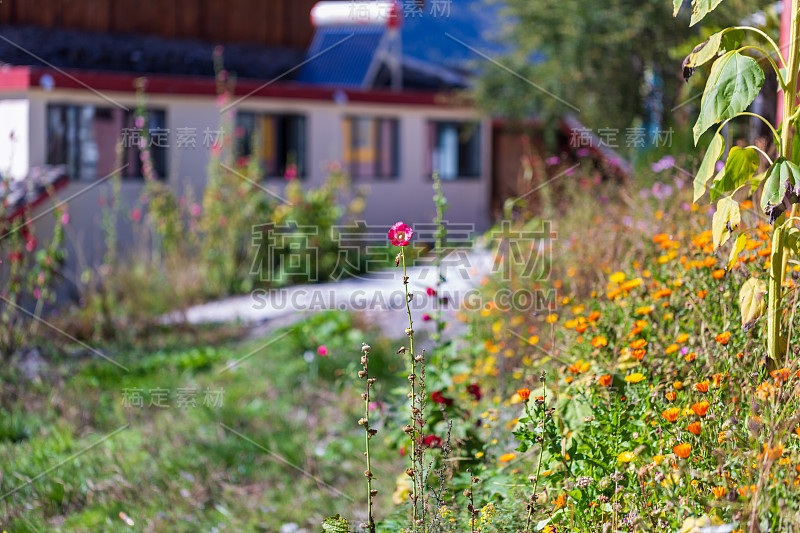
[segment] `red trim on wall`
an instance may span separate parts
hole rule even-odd
[[[266,98],[334,101],[334,96],[345,95],[347,102],[459,107],[448,92],[405,91],[397,92],[379,89],[365,91],[268,80],[238,80],[235,89],[234,98],[248,96]],[[55,88],[131,93],[135,92],[133,82],[142,74],[78,70],[59,70],[42,67],[8,67],[0,70],[0,91],[25,90],[39,86],[40,77],[45,74],[52,76]],[[218,93],[214,78],[160,75],[147,75],[147,93],[152,94],[214,96]]]

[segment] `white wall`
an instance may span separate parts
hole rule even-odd
[[[29,104],[27,98],[23,97],[16,98],[3,98],[0,102],[0,176],[7,177],[17,180],[22,179],[28,174],[29,165],[29,149],[31,141],[29,129]]]

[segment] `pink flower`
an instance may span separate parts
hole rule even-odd
[[[26,244],[26,251],[31,252],[36,248],[37,244],[37,238],[32,236],[27,239]]]
[[[33,292],[35,299],[39,300],[41,296],[41,292],[39,288],[35,288]]]
[[[68,212],[64,212],[61,216],[61,223],[62,225],[66,225],[69,223],[70,217]]]
[[[425,322],[430,321],[432,318],[430,314],[425,313],[425,314],[422,315],[422,320]]]
[[[197,203],[193,203],[190,207],[190,211],[191,215],[195,217],[199,217],[201,215],[202,211],[202,207]]]
[[[320,356],[327,356],[328,354],[328,350],[326,346],[324,345],[320,345],[317,350],[317,351]]]
[[[391,243],[396,246],[407,246],[409,243],[413,235],[413,230],[401,221],[392,226],[388,233],[388,237]]]
[[[548,158],[545,161],[546,164],[551,166],[560,163],[560,158],[557,156],[552,156]]]
[[[295,179],[297,175],[297,168],[295,164],[289,164],[286,168],[284,176],[286,180],[291,181]]]
[[[434,296],[437,294],[435,289],[431,287],[428,287],[426,290],[427,295],[430,296]]]
[[[141,209],[137,208],[133,208],[135,209],[132,209],[130,215],[132,220],[136,222],[140,221],[142,217],[142,213]]]

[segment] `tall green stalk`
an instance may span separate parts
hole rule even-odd
[[[780,305],[788,258],[788,254],[784,249],[784,240],[787,224],[775,224],[772,237],[772,248],[769,287],[768,293],[767,326],[768,355],[773,360],[777,360],[781,350],[781,336],[780,327],[782,315]],[[798,10],[798,0],[792,0],[792,10],[788,62],[786,74],[788,76],[786,88],[783,92],[783,109],[780,154],[791,160],[793,144],[794,130],[792,126],[792,121],[796,106],[798,73],[800,66],[800,27],[797,20]],[[793,204],[789,216],[789,223],[793,225],[793,219],[797,213],[797,204]]]
[[[411,386],[411,430],[409,434],[411,438],[411,452],[412,466],[411,470],[412,484],[412,530],[416,531],[418,516],[418,503],[419,491],[416,468],[417,456],[417,422],[416,407],[417,403],[416,398],[416,360],[414,354],[413,322],[410,307],[410,300],[408,288],[408,280],[405,253],[405,247],[401,247],[401,253],[403,272],[403,281],[405,292],[407,313],[409,324],[406,333],[409,339],[409,351],[411,363],[411,372],[409,379]]]

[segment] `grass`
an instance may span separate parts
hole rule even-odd
[[[370,334],[345,313],[325,313],[260,339],[238,342],[224,335],[215,346],[198,337],[193,347],[171,334],[161,334],[158,347],[129,347],[105,352],[127,368],[127,372],[97,357],[76,362],[65,358],[51,361],[42,379],[26,383],[11,366],[4,369],[1,382],[0,455],[1,525],[10,532],[39,531],[275,531],[288,522],[316,528],[333,507],[359,514],[349,496],[358,494],[363,477],[358,392],[351,387],[361,344]],[[323,337],[331,355],[308,364],[303,355],[315,351]],[[395,371],[377,357],[373,361],[388,387]],[[150,406],[156,388],[169,391],[168,407]],[[195,405],[178,406],[179,389],[196,391]],[[397,457],[384,449],[375,453],[379,468]],[[129,405],[137,390],[141,391],[143,407]],[[214,405],[213,396],[221,390],[221,405]],[[205,390],[213,393],[206,403]]]

